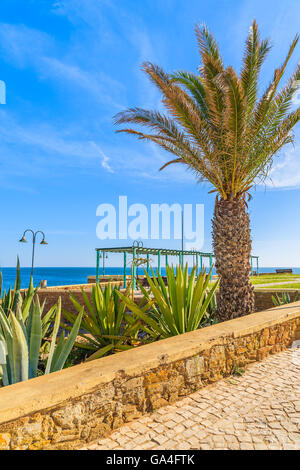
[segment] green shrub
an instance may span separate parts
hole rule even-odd
[[[38,290],[39,286],[36,288],[33,287],[33,282],[31,277],[29,287],[22,295],[21,292],[21,283],[20,268],[19,257],[17,260],[16,275],[15,283],[13,291],[10,286],[8,292],[3,291],[3,278],[1,270],[0,273],[0,294],[2,310],[8,315],[10,311],[16,311],[17,304],[21,302],[21,306],[23,318],[26,319],[29,313],[30,308],[32,304],[33,299]]]
[[[62,369],[77,337],[83,312],[79,315],[69,336],[65,339],[65,332],[61,331],[58,336],[61,319],[61,299],[46,313],[44,313],[45,301],[41,307],[37,293],[38,288],[34,289],[32,279],[30,281],[29,289],[22,295],[20,291],[20,267],[18,261],[17,272],[14,290],[2,293],[2,272],[0,276],[0,282],[1,286],[0,295],[2,294],[0,309],[0,382],[5,386],[36,377],[42,373],[39,369],[39,362],[46,355],[45,374]],[[46,336],[52,336],[49,340],[49,354],[45,355],[42,348],[47,344]]]
[[[283,292],[280,298],[279,294],[276,294],[276,296],[272,296],[273,305],[276,307],[279,306],[285,305],[290,303],[295,302],[298,300],[299,296],[297,293],[296,297],[292,301],[288,292]]]
[[[145,269],[144,272],[149,285],[149,292],[140,283],[139,285],[144,297],[142,302],[143,308],[135,304],[133,300],[120,292],[117,293],[121,299],[133,313],[137,317],[142,321],[141,328],[154,340],[161,338],[166,338],[195,330],[213,322],[213,317],[215,309],[215,292],[219,283],[217,280],[209,290],[208,286],[212,269],[207,276],[204,269],[196,279],[196,269],[193,268],[191,274],[188,273],[188,268],[187,264],[184,270],[180,265],[175,272],[173,267],[166,266],[167,283],[166,287],[160,273],[156,277],[152,268],[152,279]]]
[[[83,288],[81,290],[84,301],[84,306],[81,306],[75,296],[70,292],[71,301],[78,312],[84,309],[81,327],[79,334],[84,340],[83,342],[77,342],[76,346],[86,349],[93,353],[87,360],[97,359],[110,353],[126,350],[131,348],[141,342],[138,337],[141,321],[133,316],[126,312],[126,304],[120,301],[118,296],[119,288],[115,288],[110,284],[103,289],[97,283],[92,289],[92,300],[90,301]],[[70,324],[74,324],[77,318],[76,314],[63,310],[63,315]],[[71,327],[67,325],[63,326],[67,329]],[[127,290],[127,294],[129,294],[130,285]]]

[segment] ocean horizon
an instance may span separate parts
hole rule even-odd
[[[36,267],[34,270],[34,285],[36,286],[43,280],[47,280],[47,285],[50,287],[54,286],[69,285],[82,284],[87,282],[87,277],[91,275],[96,275],[96,267]],[[16,267],[2,267],[0,270],[2,271],[3,279],[3,290],[7,290],[14,287],[16,272]],[[31,271],[31,267],[23,267],[20,269],[21,275],[21,288],[27,288],[29,284]],[[123,268],[119,267],[105,267],[105,274],[110,275],[123,274]],[[260,267],[258,272],[262,273],[275,272],[276,269],[290,267]],[[300,267],[292,268],[294,274],[300,274]],[[126,271],[128,275],[132,274],[129,266]],[[163,266],[161,269],[162,274],[165,274],[165,269]],[[139,272],[142,273],[143,269],[139,267]],[[100,270],[100,275],[102,275],[102,267]],[[212,271],[215,275],[215,270]]]

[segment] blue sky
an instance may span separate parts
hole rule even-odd
[[[270,37],[274,47],[263,70],[261,81],[262,90],[269,82],[275,66],[280,65],[294,35],[299,32],[300,2],[296,0],[248,0],[197,0],[1,0],[0,33],[0,79],[5,81],[7,89],[7,103],[0,106],[0,195],[1,199],[0,266],[14,266],[18,252],[23,266],[30,265],[30,247],[17,242],[25,228],[43,229],[50,245],[38,247],[37,264],[41,266],[93,266],[95,260],[94,247],[113,243],[99,241],[96,236],[96,207],[102,203],[117,203],[119,195],[128,195],[128,203],[197,203],[205,205],[205,241],[203,250],[211,250],[211,220],[215,198],[208,194],[209,186],[199,185],[183,167],[172,167],[159,174],[158,169],[169,156],[153,146],[136,141],[129,136],[115,134],[112,116],[128,106],[160,107],[160,96],[140,70],[140,65],[145,59],[158,63],[167,71],[182,69],[196,71],[199,59],[194,32],[194,24],[205,22],[218,40],[225,62],[240,69],[245,38],[253,18],[257,19],[263,37]],[[300,266],[299,234],[300,170],[299,156],[300,132],[298,127],[295,146],[288,148],[275,160],[271,178],[264,187],[256,187],[250,207],[254,254],[259,254],[263,266]],[[299,58],[299,45],[288,71],[292,72]],[[166,246],[165,241],[154,244]]]

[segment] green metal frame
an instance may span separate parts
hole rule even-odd
[[[125,252],[123,253],[124,259],[124,268],[123,281],[123,285],[125,289],[126,287],[126,282],[127,278],[126,275],[127,277],[126,271],[127,257],[127,253]]]
[[[99,283],[99,274],[100,258],[100,251],[97,251],[97,257],[96,272],[96,282]]]
[[[256,273],[259,274],[259,257],[257,256],[251,256],[251,274],[252,276],[254,272],[253,265],[253,260],[257,259],[256,260]]]
[[[135,260],[140,255],[147,255],[147,271],[149,274],[149,263],[150,255],[158,256],[158,271],[161,275],[161,256],[165,256],[166,266],[168,265],[168,256],[179,256],[179,264],[183,265],[183,256],[196,256],[196,273],[199,274],[199,257],[200,259],[200,272],[203,268],[203,258],[207,258],[209,261],[209,267],[212,268],[213,262],[214,254],[191,250],[179,250],[159,248],[148,248],[144,247],[140,244],[132,245],[134,246],[128,247],[96,248],[97,257],[96,268],[96,282],[99,283],[100,259],[100,252],[104,258],[105,253],[123,253],[124,270],[123,273],[123,285],[126,289],[127,281],[126,270],[127,254],[131,254]],[[256,260],[256,269],[258,275],[259,269],[259,256],[251,256],[251,274],[253,274],[253,260]],[[133,266],[133,287],[136,288],[136,281],[137,269],[135,263]]]

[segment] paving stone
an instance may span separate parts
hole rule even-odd
[[[268,450],[268,448],[266,444],[264,443],[254,443],[254,449],[257,450]]]
[[[243,450],[254,450],[254,445],[250,443],[246,442],[248,443],[241,443],[240,445],[240,449]]]
[[[156,436],[153,439],[153,441],[160,445],[164,444],[167,440],[168,442],[168,438],[167,436],[163,434],[160,434]]]
[[[168,440],[168,441],[164,443],[164,445],[167,450],[171,450],[175,449],[178,444],[176,441],[172,440]]]
[[[136,449],[171,450],[186,450],[190,449],[211,450],[240,450],[300,450],[300,348],[299,350],[299,362],[295,364],[295,350],[288,350],[270,357],[263,361],[249,366],[242,377],[234,378],[234,383],[229,383],[226,379],[208,386],[179,401],[173,405],[169,405],[148,416],[144,416],[122,427],[107,438],[99,440],[96,444],[88,444],[80,450],[93,449],[101,450],[108,449],[117,449],[132,450]]]
[[[198,450],[211,450],[211,446],[210,448],[209,444],[200,444],[200,449]]]

